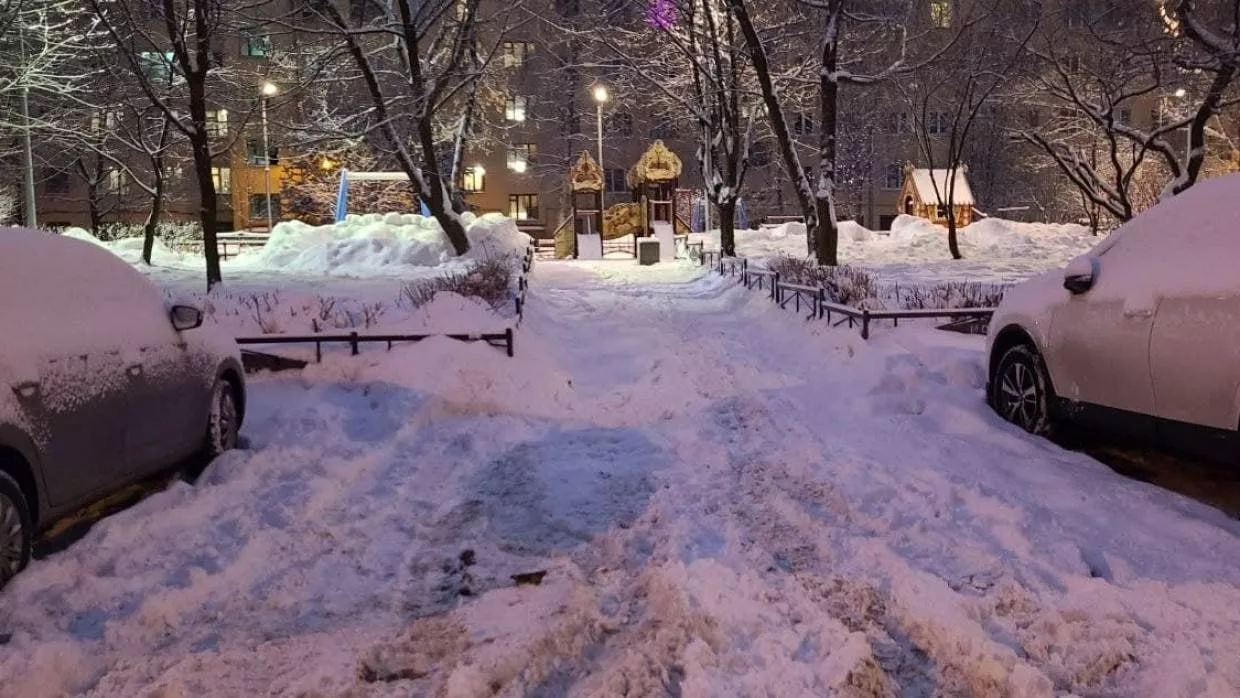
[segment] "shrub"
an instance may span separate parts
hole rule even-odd
[[[200,224],[195,221],[182,221],[164,220],[156,224],[156,235],[164,241],[168,246],[173,247],[191,242],[202,242],[202,232]],[[102,224],[94,234],[101,241],[110,241],[143,236],[144,224],[139,222],[115,222]]]
[[[877,281],[873,274],[863,269],[846,265],[833,267],[819,266],[814,260],[781,255],[768,259],[767,269],[779,273],[781,281],[807,286],[824,287],[828,301],[839,304],[860,307],[879,308],[883,306]]]
[[[972,282],[945,282],[928,287],[916,287],[896,288],[895,293],[899,305],[906,309],[950,309],[996,307],[1001,301],[1009,286],[1000,284],[987,284]]]
[[[491,258],[474,262],[469,268],[462,272],[404,282],[397,305],[411,310],[429,302],[437,291],[451,291],[467,297],[476,297],[496,308],[508,301],[511,295],[515,267],[511,260],[503,258]]]

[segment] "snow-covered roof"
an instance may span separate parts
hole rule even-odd
[[[917,194],[922,201],[928,203],[935,203],[947,197],[948,169],[913,169],[911,173],[912,184]],[[954,177],[955,183],[953,194],[953,203],[957,205],[972,206],[975,202],[964,168],[956,168]],[[936,184],[938,194],[936,195]]]

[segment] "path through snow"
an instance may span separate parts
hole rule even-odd
[[[911,330],[881,333],[867,344],[850,331],[806,323],[722,279],[680,266],[647,269],[600,263],[540,265],[514,360],[485,346],[439,341],[256,381],[247,434],[254,448],[217,461],[197,486],[179,484],[100,524],[72,549],[37,564],[0,596],[0,627],[15,633],[0,653],[0,683],[6,695],[179,696],[224,695],[339,696],[864,696],[1237,695],[1240,678],[1240,524],[1199,503],[1116,475],[1098,463],[1013,431],[983,408],[980,346],[976,339]],[[548,570],[541,586],[512,586],[511,574]]]

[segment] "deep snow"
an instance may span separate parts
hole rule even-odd
[[[1240,684],[1240,524],[1199,503],[1114,474],[1101,464],[1015,431],[983,407],[980,339],[916,330],[887,330],[866,344],[853,332],[803,320],[688,264],[652,267],[600,262],[539,265],[514,360],[485,345],[438,340],[251,382],[250,448],[218,459],[195,487],[180,483],[103,522],[68,550],[36,564],[0,595],[0,630],[14,635],[0,651],[0,684],[8,695],[166,696],[465,696],[1150,695],[1235,696]],[[546,569],[543,585],[514,587],[510,575]]]
[[[958,230],[963,260],[952,260],[948,250],[946,229],[912,216],[900,216],[894,221],[891,231],[882,233],[869,230],[851,221],[839,223],[839,255],[841,263],[860,266],[874,271],[885,281],[919,284],[944,281],[1005,282],[1019,281],[1051,268],[1060,266],[1106,239],[1092,235],[1087,228],[1075,225],[1021,223],[999,219],[984,219]],[[803,258],[807,253],[804,223],[787,223],[771,228],[736,231],[737,255],[758,259],[780,254]],[[719,247],[718,231],[690,238],[706,240],[707,248]]]

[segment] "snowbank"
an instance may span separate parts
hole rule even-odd
[[[959,243],[964,260],[952,260],[948,250],[946,229],[916,216],[898,216],[889,233],[869,230],[852,221],[840,221],[839,252],[841,262],[872,269],[887,281],[932,282],[951,280],[1006,282],[1021,280],[1050,268],[1061,266],[1074,257],[1092,248],[1100,239],[1083,226],[1022,223],[993,218],[984,219],[958,230]],[[780,254],[803,258],[807,254],[806,231],[803,223],[791,222],[767,229],[736,231],[737,254],[759,259]],[[718,231],[696,237],[706,240],[708,247],[718,245]]]
[[[141,263],[144,239],[140,237],[123,238],[108,242],[102,241],[83,228],[71,227],[60,232],[61,236],[89,242],[110,250],[125,261],[135,265]],[[155,237],[152,249],[152,263],[158,265],[170,265],[201,264],[201,255],[177,252],[166,245],[162,239]]]
[[[286,221],[276,225],[264,247],[252,254],[241,255],[235,266],[252,268],[261,267],[291,273],[328,274],[358,276],[385,274],[414,267],[438,267],[460,261],[520,254],[529,243],[529,236],[519,231],[514,221],[499,214],[488,214],[478,218],[468,213],[461,215],[472,248],[465,256],[456,257],[437,220],[414,214],[377,214],[351,215],[342,223],[314,226],[298,221]]]
[[[408,321],[402,323],[402,327],[416,333],[441,333],[448,334],[501,332],[507,325],[506,320],[498,315],[486,302],[474,297],[467,297],[451,291],[437,291],[431,301],[417,308]]]

